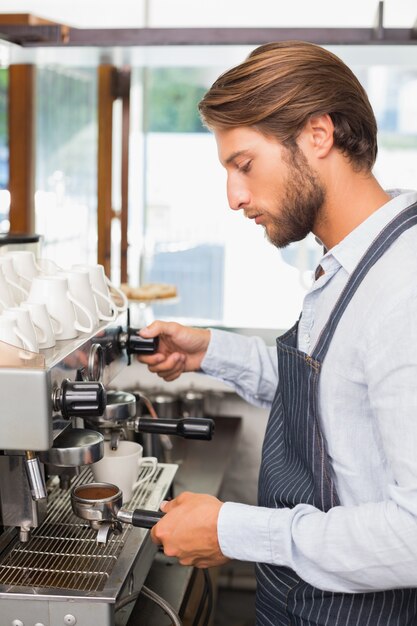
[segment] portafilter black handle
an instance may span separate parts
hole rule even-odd
[[[163,419],[139,418],[136,423],[136,431],[143,433],[153,433],[180,436],[187,439],[204,440],[211,440],[214,432],[214,420],[206,418],[192,418],[172,419]]]
[[[127,331],[120,333],[119,339],[119,343],[121,347],[126,349],[128,355],[133,354],[154,354],[158,349],[159,341],[159,337],[149,338],[141,337],[138,333],[140,329],[128,327]]]
[[[131,524],[134,526],[142,528],[150,529],[165,515],[163,512],[147,510],[143,509],[136,509],[132,511],[128,511],[124,509],[120,509],[117,514],[117,519],[122,522]]]

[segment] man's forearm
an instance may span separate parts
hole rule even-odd
[[[264,562],[291,568],[305,581],[321,589],[338,592],[353,593],[408,587],[417,587],[417,519],[409,512],[401,509],[393,500],[350,507],[337,506],[325,513],[309,505],[302,504],[290,509],[271,509],[232,503],[225,503],[220,510],[218,521],[218,534],[220,547],[224,555],[230,558],[249,561]]]

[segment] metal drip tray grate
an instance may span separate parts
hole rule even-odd
[[[69,493],[55,486],[48,497],[48,515],[43,524],[33,531],[31,539],[26,543],[16,542],[0,560],[0,585],[11,585],[21,587],[51,588],[84,591],[102,591],[132,529],[131,525],[123,524],[121,535],[112,534],[107,544],[97,544],[96,539],[97,533],[85,522],[74,515],[72,511]],[[163,470],[159,465],[156,473],[136,489],[133,497],[129,504],[129,509],[138,508],[149,508],[154,510],[156,506],[149,506],[150,498]],[[73,482],[73,486],[94,481],[91,472],[87,467]],[[146,476],[150,469],[143,468],[139,477]]]

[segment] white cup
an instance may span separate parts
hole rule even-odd
[[[8,253],[0,257],[0,268],[10,288],[14,302],[14,304],[18,304],[27,298],[28,294],[28,290],[20,284],[19,277],[15,270],[12,257]]]
[[[16,318],[10,315],[2,314],[0,316],[0,340],[17,347],[28,349],[33,352],[37,351],[30,348],[32,347],[30,339],[23,334],[18,327]]]
[[[40,270],[39,274],[48,275],[57,275],[64,269],[58,265],[55,261],[45,258],[41,257],[36,260],[37,265]]]
[[[15,305],[15,301],[10,287],[4,275],[0,264],[0,308],[4,309]]]
[[[143,457],[143,447],[139,444],[135,442],[121,440],[116,450],[111,449],[110,442],[104,441],[104,455],[101,460],[91,465],[92,472],[95,480],[98,482],[107,482],[117,485],[123,494],[123,502],[128,502],[132,498],[133,492],[139,485],[149,480],[155,472],[157,467],[157,459],[154,457]],[[150,469],[146,474],[138,480],[139,468],[146,466]]]
[[[126,310],[128,305],[128,301],[126,295],[112,283],[105,274],[104,267],[99,264],[94,265],[72,265],[73,269],[87,269],[89,272],[90,280],[95,296],[99,316],[101,320],[113,321],[116,317],[118,312],[122,312]],[[120,306],[117,305],[111,295],[111,291],[115,292],[122,302]]]
[[[77,315],[79,322],[85,326],[92,324],[94,328],[97,327],[99,323],[99,317],[92,287],[89,276],[89,271],[86,269],[73,269],[63,272],[59,275],[63,275],[68,279],[69,290],[73,297],[84,306],[88,313],[86,313],[80,310]]]
[[[29,288],[31,282],[34,277],[42,273],[41,267],[37,264],[35,256],[33,252],[28,250],[18,250],[16,251],[10,252],[6,255],[12,259],[14,269],[20,280],[20,284],[25,288]]]
[[[57,340],[71,339],[78,336],[77,331],[90,333],[93,329],[93,325],[91,322],[88,327],[80,324],[76,315],[76,310],[80,310],[88,316],[89,314],[83,305],[75,299],[69,291],[68,282],[66,276],[37,276],[32,281],[28,297],[26,302],[33,303],[45,303],[50,316],[59,322],[62,330],[54,335]]]
[[[44,349],[53,347],[56,343],[55,337],[55,333],[59,334],[61,332],[62,328],[58,321],[52,319],[48,313],[46,305],[43,303],[35,303],[23,302],[19,307],[26,310],[29,312],[34,325],[37,336],[39,349]]]
[[[36,330],[29,311],[19,307],[11,307],[3,310],[3,316],[9,317],[15,320],[18,329],[24,338],[23,342],[25,348],[33,352],[39,352],[38,340]],[[41,335],[43,338],[43,333]]]

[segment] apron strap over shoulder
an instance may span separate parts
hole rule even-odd
[[[369,247],[353,272],[342,292],[329,318],[320,335],[312,355],[313,359],[322,362],[326,354],[338,324],[344,312],[356,291],[373,265],[380,259],[384,253],[401,234],[410,228],[417,224],[417,203],[415,203],[405,209],[388,223]]]

